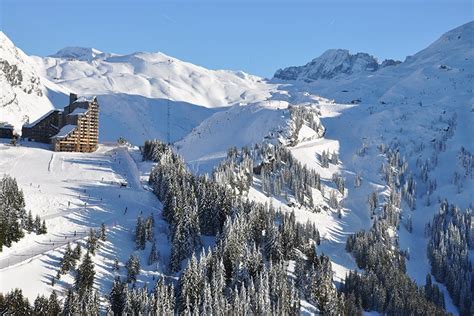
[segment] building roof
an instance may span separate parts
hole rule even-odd
[[[79,107],[75,109],[73,109],[75,110],[68,115],[83,115],[87,113],[88,109]]]
[[[36,120],[30,123],[22,125],[24,126],[22,127],[27,127],[27,128],[35,126],[37,124],[52,113],[56,111],[60,112],[63,110],[54,109],[49,111]]]
[[[0,122],[0,128],[7,129],[12,129],[13,131],[14,127],[14,126],[6,122]]]
[[[72,103],[84,103],[82,102],[92,103],[94,101],[95,97],[95,96],[90,99],[87,98],[83,96],[80,97]]]
[[[51,137],[51,139],[55,138],[59,138],[59,139],[67,137],[69,134],[75,130],[77,126],[76,125],[68,124],[61,128],[59,132],[55,135]]]

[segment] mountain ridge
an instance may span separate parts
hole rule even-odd
[[[323,54],[302,66],[292,66],[277,70],[274,76],[275,79],[288,80],[300,80],[311,81],[321,79],[325,79],[329,80],[341,75],[350,75],[365,72],[374,72],[382,68],[399,64],[400,61],[389,59],[385,60],[381,63],[373,56],[366,53],[360,52],[352,54],[346,49],[328,49]]]
[[[416,61],[420,62],[425,56],[426,52],[433,57],[433,52],[439,50],[445,50],[447,44],[457,40],[461,40],[466,44],[464,48],[472,50],[474,34],[473,36],[474,21],[470,21],[443,34],[436,40],[427,47],[411,56],[407,56],[403,62],[398,60],[386,59],[380,63],[377,58],[369,54],[362,52],[352,54],[346,49],[329,49],[319,56],[302,66],[291,66],[279,69],[274,74],[273,79],[288,81],[293,81],[298,80],[307,82],[311,82],[319,80],[325,80],[336,79],[340,77],[351,77],[373,73],[390,66],[396,66],[402,64],[409,64]]]

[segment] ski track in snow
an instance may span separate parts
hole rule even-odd
[[[54,153],[52,153],[51,156],[51,158],[48,164],[48,172],[51,172],[52,171],[52,167],[54,159]]]

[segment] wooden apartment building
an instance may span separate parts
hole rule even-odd
[[[37,142],[50,143],[55,151],[86,152],[92,152],[96,150],[98,146],[99,124],[99,105],[95,96],[92,100],[78,99],[77,95],[70,93],[69,105],[65,106],[63,110],[52,110],[44,115],[33,123],[25,124],[22,129],[22,138]]]

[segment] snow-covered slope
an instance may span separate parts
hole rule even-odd
[[[0,31],[0,122],[5,121],[15,126],[16,131],[20,131],[23,123],[28,120],[33,121],[54,107],[45,94],[45,89],[39,76],[31,59],[26,55],[11,42],[4,33]]]
[[[220,107],[239,102],[252,102],[268,96],[268,86],[258,77],[239,72],[220,70],[210,70],[182,61],[159,52],[155,53],[140,52],[127,55],[105,54],[94,49],[80,48],[66,48],[47,58],[34,57],[39,66],[43,69],[42,74],[61,86],[85,95],[99,95],[115,93],[124,93],[143,96],[149,98],[164,98],[176,101],[182,101],[197,105],[208,107]]]
[[[289,117],[288,106],[288,102],[273,101],[266,101],[248,105],[236,105],[225,111],[219,112],[204,121],[182,140],[177,143],[176,146],[180,153],[192,167],[193,170],[202,172],[211,170],[213,165],[225,157],[228,149],[232,146],[241,147],[259,143],[267,136],[271,134],[278,135],[278,131],[283,131]]]
[[[100,105],[100,139],[110,141],[117,140],[120,136],[124,137],[133,144],[140,145],[146,140],[158,138],[164,141],[168,141],[168,135],[170,141],[173,142],[184,137],[196,126],[211,115],[220,110],[196,105],[181,101],[172,101],[163,99],[147,98],[142,96],[117,93],[117,94],[97,95]],[[168,133],[168,114],[170,119],[169,122],[169,136]],[[168,113],[168,105],[170,109]]]
[[[195,172],[209,172],[221,160],[225,157],[228,149],[234,146],[238,148],[258,144],[265,140],[273,140],[287,143],[290,137],[294,137],[296,142],[306,139],[312,139],[318,136],[316,132],[306,126],[301,129],[298,135],[293,135],[295,122],[292,120],[290,107],[305,106],[331,101],[315,96],[308,96],[295,91],[295,98],[284,91],[275,92],[271,98],[264,101],[242,105],[236,105],[224,111],[216,113],[205,120],[181,140],[175,144],[177,149]]]

